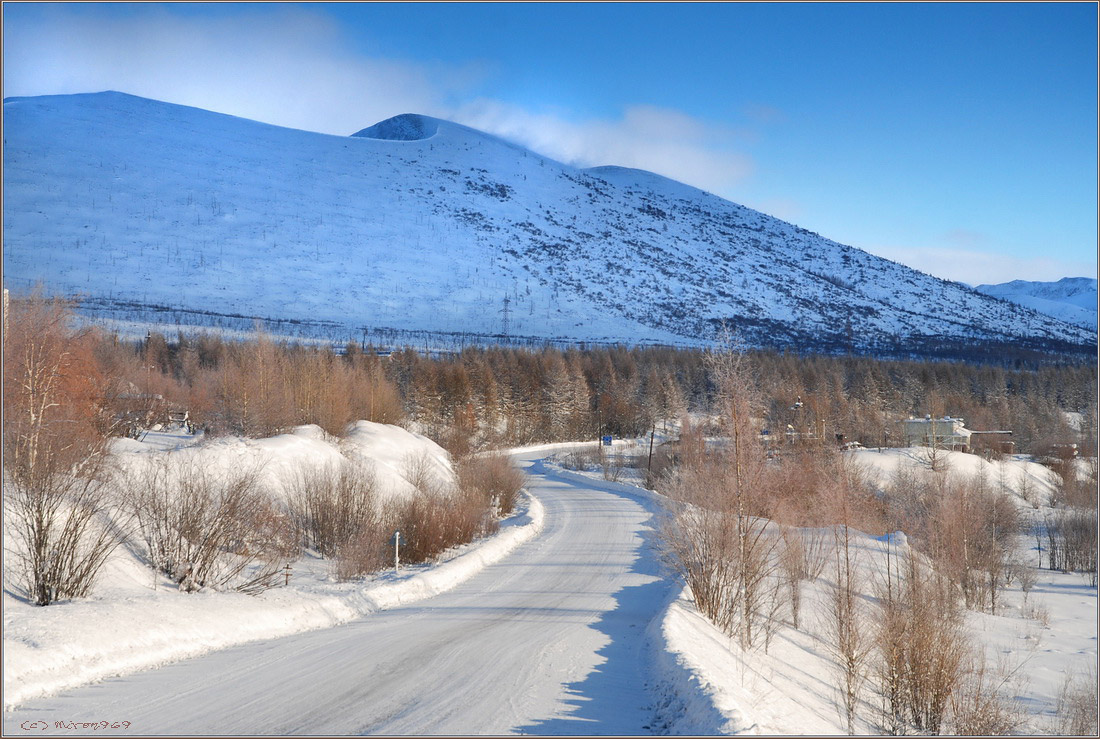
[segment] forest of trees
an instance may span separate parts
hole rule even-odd
[[[167,338],[155,333],[137,344],[100,336],[95,352],[105,375],[118,380],[105,397],[114,408],[160,417],[168,405],[189,410],[193,423],[211,432],[260,436],[312,422],[337,435],[353,420],[416,424],[417,429],[457,453],[483,447],[595,438],[604,433],[620,437],[639,436],[687,413],[714,413],[717,385],[701,351],[659,348],[468,348],[458,353],[430,356],[409,349],[388,353],[351,343],[340,350],[278,343],[264,336],[248,342],[230,342],[213,335]],[[962,416],[974,430],[1012,430],[1017,451],[1041,453],[1053,444],[1077,439],[1063,412],[1082,413],[1081,438],[1090,449],[1096,444],[1096,364],[1051,365],[1025,370],[952,362],[880,360],[864,357],[805,356],[769,351],[748,351],[746,371],[755,379],[764,403],[759,421],[768,429],[823,430],[829,440],[838,434],[867,446],[902,445],[899,420],[924,414]]]

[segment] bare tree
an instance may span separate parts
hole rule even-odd
[[[873,648],[873,640],[869,629],[867,616],[858,594],[859,584],[855,569],[854,552],[851,546],[851,532],[847,525],[835,526],[835,580],[827,608],[828,645],[838,666],[840,701],[849,734],[854,734],[857,711],[868,676],[868,660]]]
[[[920,561],[919,555],[902,551],[893,559],[896,563],[886,582],[878,585],[878,596],[882,611],[875,634],[875,642],[878,652],[878,686],[885,702],[883,728],[890,733],[905,733],[908,726],[933,734],[939,733],[947,717],[951,699],[961,679],[964,660],[968,651],[953,586],[946,586],[942,578]]]
[[[798,629],[802,598],[802,580],[811,580],[810,573],[810,564],[807,558],[807,545],[802,533],[798,529],[785,528],[782,533],[783,545],[779,552],[779,565],[782,576],[787,589],[789,605],[793,628]]]
[[[1098,728],[1097,674],[1094,667],[1082,674],[1066,677],[1058,699],[1056,710],[1056,722],[1052,732],[1057,735],[1072,736],[1098,736]]]
[[[114,508],[105,482],[109,474],[105,447],[111,421],[100,417],[102,391],[107,383],[98,371],[92,351],[93,335],[69,327],[71,315],[66,304],[36,295],[15,303],[5,316],[9,326],[4,335],[4,426],[3,430],[4,508],[16,540],[15,555],[23,590],[30,601],[40,605],[89,594],[100,569],[120,540],[106,515]]]

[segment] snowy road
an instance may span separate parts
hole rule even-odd
[[[26,704],[4,718],[4,734],[55,733],[54,722],[129,722],[128,734],[647,734],[653,718],[653,698],[646,684],[652,673],[645,628],[671,597],[673,584],[659,577],[655,556],[649,548],[651,514],[640,501],[556,477],[536,460],[543,452],[519,456],[531,477],[529,487],[546,507],[546,527],[541,535],[455,589],[419,603],[374,614],[339,627],[229,649]]]

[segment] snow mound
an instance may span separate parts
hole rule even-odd
[[[130,439],[115,439],[110,447],[124,468],[133,469],[140,465],[157,463],[167,453],[175,463],[192,463],[220,475],[226,475],[235,470],[258,470],[263,488],[276,498],[285,498],[300,474],[312,469],[337,468],[352,461],[361,461],[374,470],[380,499],[406,499],[415,493],[417,484],[432,490],[447,493],[455,488],[456,480],[449,453],[428,438],[393,425],[359,421],[349,425],[343,440],[331,437],[316,425],[298,426],[288,432],[267,438],[251,439],[230,436],[206,439],[192,445],[170,445],[158,437],[149,436],[141,442]]]
[[[418,474],[422,479],[418,482],[438,491],[449,491],[455,487],[455,477],[449,454],[431,439],[398,426],[358,420],[347,428],[341,450],[349,457],[359,457],[372,463],[381,476],[389,481],[391,498],[412,495]]]
[[[439,129],[439,119],[416,114],[402,114],[382,121],[351,135],[355,137],[395,141],[415,141],[427,139],[435,135]]]

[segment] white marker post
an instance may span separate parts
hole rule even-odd
[[[399,554],[400,532],[396,530],[393,538],[395,549],[395,575],[399,570]]]

